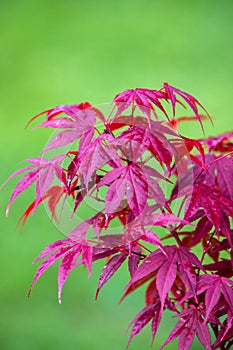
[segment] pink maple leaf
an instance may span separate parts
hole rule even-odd
[[[13,201],[23,192],[35,182],[36,182],[36,199],[33,208],[34,211],[41,200],[51,185],[53,180],[55,176],[62,182],[65,184],[64,180],[65,178],[64,172],[60,165],[63,160],[65,156],[57,156],[49,160],[41,158],[31,158],[26,160],[32,164],[27,167],[21,169],[12,174],[2,186],[3,186],[10,180],[21,173],[30,170],[17,184],[12,194],[6,210],[6,215],[8,215],[10,207]]]

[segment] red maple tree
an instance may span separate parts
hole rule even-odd
[[[233,177],[232,144],[233,131],[218,136],[198,139],[187,138],[178,132],[179,124],[185,121],[199,122],[203,131],[203,120],[210,117],[198,100],[189,94],[166,83],[160,90],[139,89],[127,90],[117,95],[113,101],[111,111],[106,115],[87,102],[73,105],[62,105],[41,113],[28,122],[45,115],[45,119],[38,127],[61,129],[49,142],[42,151],[40,157],[28,159],[30,165],[14,173],[8,180],[23,172],[27,172],[15,187],[7,208],[7,215],[13,201],[35,182],[35,199],[22,215],[20,221],[24,225],[30,213],[34,212],[42,202],[47,201],[53,219],[58,220],[57,210],[71,199],[73,206],[73,217],[78,214],[79,209],[87,199],[92,200],[92,207],[100,208],[95,215],[83,220],[66,237],[48,245],[34,261],[43,260],[37,271],[29,293],[42,274],[56,261],[61,260],[58,276],[58,298],[60,302],[63,286],[71,270],[82,264],[86,265],[90,276],[93,262],[100,259],[107,259],[99,280],[96,297],[103,286],[127,260],[129,273],[129,282],[125,288],[124,298],[146,283],[145,306],[131,322],[131,332],[128,346],[135,335],[151,321],[152,338],[154,339],[165,309],[172,311],[179,320],[161,348],[178,337],[179,350],[189,350],[195,335],[205,349],[230,349],[233,343],[233,270],[233,232],[232,228],[233,208]],[[177,105],[183,108],[190,108],[195,116],[175,118]],[[118,223],[118,233],[112,233],[111,228],[112,223]],[[52,149],[56,149],[56,156],[50,157],[46,156]],[[210,328],[216,337],[211,341]],[[70,150],[62,153],[64,146]],[[55,186],[54,179],[59,182]]]

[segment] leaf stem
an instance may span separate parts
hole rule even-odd
[[[183,245],[181,240],[180,240],[179,236],[177,232],[178,227],[176,228],[175,228],[171,231],[170,232],[171,234],[175,239],[178,245],[178,246],[182,246]]]

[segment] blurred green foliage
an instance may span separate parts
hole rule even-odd
[[[127,88],[141,87],[158,88],[166,81],[194,95],[204,104],[214,119],[216,130],[207,125],[207,134],[221,132],[231,128],[231,103],[233,91],[232,1],[224,0],[188,1],[156,0],[74,1],[70,0],[34,1],[25,0],[15,1],[0,0],[0,41],[1,45],[0,66],[1,85],[0,102],[1,132],[1,183],[20,166],[19,162],[28,157],[36,157],[50,135],[48,131],[25,131],[24,126],[29,118],[41,111],[59,104],[76,103],[87,100],[94,104],[110,102],[115,94]],[[5,208],[14,184],[15,179],[0,192],[1,210],[0,264],[1,268],[0,301],[1,308],[0,327],[0,350],[38,350],[49,349],[63,350],[66,346],[70,349],[81,349],[122,350],[127,341],[124,331],[133,317],[143,306],[143,290],[139,290],[118,306],[117,302],[122,294],[122,289],[127,280],[127,271],[119,273],[102,291],[98,302],[93,301],[98,273],[102,265],[96,265],[92,278],[88,281],[86,271],[79,269],[73,272],[64,289],[63,304],[59,306],[56,297],[56,267],[50,269],[34,289],[30,300],[25,297],[36,268],[30,263],[45,245],[61,237],[61,233],[53,226],[42,207],[37,214],[29,220],[22,235],[14,227],[23,210],[32,199],[32,192],[21,196],[13,206],[8,221],[4,216]],[[130,349],[150,349],[150,332],[148,328],[134,339]],[[165,317],[153,347],[157,349],[167,336],[175,320]],[[186,128],[188,136],[197,136],[201,128],[196,125]],[[168,349],[177,349],[177,343],[169,345]],[[192,349],[201,349],[196,341]]]

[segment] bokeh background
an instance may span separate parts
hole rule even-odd
[[[127,88],[143,87],[158,88],[165,81],[193,94],[204,104],[214,119],[215,129],[207,126],[207,135],[232,129],[233,68],[233,31],[232,18],[233,2],[229,0],[182,1],[168,0],[159,1],[155,0],[74,1],[70,0],[32,1],[27,0],[13,1],[0,0],[0,118],[1,166],[0,173],[1,183],[14,171],[20,167],[23,159],[37,156],[50,135],[48,130],[25,131],[24,127],[29,118],[41,111],[60,104],[70,104],[85,101],[100,104],[110,102],[115,94]],[[120,271],[103,290],[97,303],[93,300],[97,283],[97,273],[102,265],[96,265],[92,278],[88,280],[86,271],[79,269],[73,272],[65,285],[62,305],[58,304],[56,296],[56,277],[57,267],[52,267],[41,279],[28,301],[27,292],[36,268],[31,263],[33,259],[46,245],[63,236],[50,221],[42,206],[37,214],[29,219],[22,234],[14,228],[24,208],[32,199],[32,191],[19,197],[11,210],[9,218],[5,218],[5,208],[15,181],[4,187],[0,194],[1,221],[0,254],[1,275],[0,280],[0,350],[8,350],[81,349],[121,350],[125,348],[128,336],[125,331],[130,321],[143,306],[143,290],[138,291],[118,306],[118,302],[127,279],[127,272]],[[152,349],[158,349],[168,335],[171,325],[176,322],[167,315],[164,319]],[[131,349],[150,349],[151,338],[148,326],[132,343]],[[187,135],[201,136],[200,128],[187,126]],[[177,349],[177,343],[169,345],[166,349]],[[195,341],[192,349],[202,349]]]

